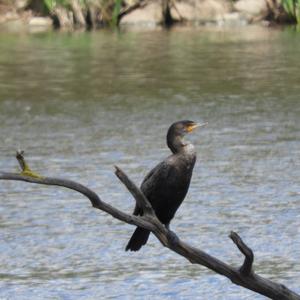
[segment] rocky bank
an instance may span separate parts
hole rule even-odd
[[[238,0],[234,1],[228,0],[141,0],[137,1],[131,0],[127,0],[122,2],[116,21],[120,27],[133,28],[152,28],[177,25],[184,26],[197,26],[206,25],[229,26],[242,26],[258,22],[263,24],[282,23],[289,21],[280,4],[280,0]],[[27,30],[31,31],[50,30],[55,27],[73,30],[75,28],[95,28],[110,25],[115,3],[113,0],[110,4],[105,6],[97,4],[95,0],[88,2],[85,7],[80,6],[78,0],[70,0],[69,8],[58,6],[50,12],[46,13],[41,0],[0,0],[0,27],[11,30]]]

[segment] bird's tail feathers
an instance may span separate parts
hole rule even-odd
[[[149,237],[150,231],[139,227],[137,227],[129,241],[126,247],[126,251],[130,250],[131,251],[138,251],[142,246],[146,244]]]

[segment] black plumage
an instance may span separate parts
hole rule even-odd
[[[185,197],[188,190],[193,170],[196,160],[196,152],[194,147],[191,143],[184,141],[183,137],[194,129],[200,125],[192,121],[185,120],[174,123],[170,127],[167,134],[167,145],[173,153],[160,163],[149,172],[144,179],[141,185],[141,189],[151,204],[159,220],[164,224],[168,226]],[[137,251],[147,242],[150,232],[144,228],[137,227],[126,247],[126,250]],[[137,204],[134,210],[134,215],[143,215],[142,209]]]

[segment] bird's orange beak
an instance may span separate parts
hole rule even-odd
[[[194,125],[189,125],[187,128],[187,130],[189,133],[193,131],[195,128],[202,127],[206,126],[208,124],[207,122],[205,123],[201,123],[203,124],[197,123],[192,124]]]

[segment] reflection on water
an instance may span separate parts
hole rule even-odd
[[[29,161],[38,173],[66,177],[81,182],[96,190],[104,200],[129,212],[135,203],[113,174],[113,164],[119,164],[137,183],[141,181],[146,172],[169,153],[165,145],[166,130],[173,121],[186,118],[198,121],[209,121],[209,126],[190,137],[198,149],[198,160],[189,194],[171,226],[183,239],[236,266],[241,263],[242,257],[227,237],[231,230],[237,230],[255,252],[255,269],[261,274],[283,283],[299,292],[300,268],[300,219],[300,147],[299,62],[300,38],[292,33],[253,28],[239,30],[221,31],[206,30],[121,33],[100,32],[68,35],[53,33],[45,35],[21,36],[0,34],[0,104],[1,170],[15,170],[14,150],[21,147],[27,151]],[[92,208],[86,199],[74,192],[58,188],[44,187],[15,182],[0,182],[0,251],[1,265],[0,298],[16,299],[95,298],[147,299],[155,295],[155,299],[175,298],[180,299],[264,299],[254,293],[232,285],[225,279],[200,266],[195,266],[160,246],[154,237],[139,253],[127,253],[122,250],[134,229]]]

